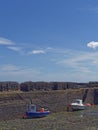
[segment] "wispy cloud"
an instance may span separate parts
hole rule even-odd
[[[14,45],[14,41],[13,43],[12,41],[5,38],[0,37],[0,45]]]
[[[8,64],[6,65],[1,66],[1,69],[4,73],[4,71],[8,72],[6,71],[16,71],[20,69],[14,65],[10,64]]]
[[[92,41],[88,43],[87,42],[87,47],[89,47],[95,49],[98,47],[98,42]]]
[[[21,51],[21,48],[19,47],[13,46],[9,46],[8,49],[15,51]]]
[[[32,51],[28,53],[30,54],[45,54],[45,51],[43,50],[32,50]]]
[[[83,72],[86,73],[93,72],[95,68],[96,70],[98,67],[97,68],[98,64],[98,60],[97,56],[98,58],[98,53],[96,52],[93,53],[89,52],[83,52],[71,50],[67,51],[66,52],[65,57],[63,54],[61,58],[57,58],[56,60],[57,64],[62,65],[62,67],[69,68],[70,72],[72,69],[72,71],[74,70],[76,72],[81,71],[83,74]]]
[[[6,79],[15,79],[19,81],[32,80],[32,79],[35,80],[58,80],[56,81],[63,80],[67,80],[71,81],[74,80],[78,80],[79,82],[79,78],[81,78],[80,80],[84,81],[87,80],[89,81],[90,80],[96,79],[98,67],[98,52],[96,51],[90,52],[86,52],[80,51],[61,48],[45,48],[43,49],[36,49],[31,51],[30,54],[45,54],[45,59],[41,60],[42,65],[43,63],[43,61],[50,64],[44,64],[43,68],[40,68],[40,67],[36,65],[40,63],[37,63],[40,62],[40,59],[37,61],[32,63],[32,60],[30,61],[31,63],[29,67],[25,62],[26,67],[13,65],[11,64],[0,66],[0,76],[5,79],[6,76]],[[8,46],[8,49],[10,49],[14,51],[21,52],[22,49],[20,47],[12,46]],[[47,71],[49,73],[46,75]],[[95,44],[92,45],[95,46]],[[93,46],[92,48],[94,48]],[[33,64],[33,68],[32,66]]]
[[[90,5],[92,6],[86,6],[86,9],[85,7],[81,8],[77,8],[79,9],[77,10],[84,11],[88,12],[92,14],[97,14],[98,16],[98,6],[94,6]]]
[[[7,64],[5,65],[1,65],[0,68],[0,77],[2,77],[1,80],[3,81],[7,81],[5,80],[10,81],[16,81],[20,82],[29,81],[33,79],[35,80],[35,81],[39,79],[38,77],[40,77],[40,70],[38,68],[28,67],[30,66],[26,67],[28,66],[24,67],[26,66],[22,67],[24,66],[19,66],[11,64]]]
[[[0,37],[0,45],[6,45],[6,48],[11,49],[9,50],[15,51],[19,53],[24,54],[24,51],[22,47],[16,45],[16,43],[12,41],[5,38]]]
[[[25,55],[32,54],[30,55],[35,54],[35,55],[38,54],[44,54],[52,49],[51,47],[48,47],[44,49],[33,49],[35,50],[32,49],[32,51],[29,51],[31,48],[32,47],[26,47],[24,43],[24,47],[22,44],[22,48],[20,44],[19,43],[19,47],[17,43],[16,45],[16,42],[14,42],[8,39],[1,37],[0,38],[0,45],[6,45],[6,47],[10,50],[14,51],[23,55]],[[29,50],[27,49],[29,48]]]
[[[85,81],[96,80],[97,78],[97,71],[95,70],[98,70],[98,52],[86,52],[71,50],[66,50],[66,48],[64,52],[64,48],[62,49],[56,49],[56,48],[51,50],[51,53],[48,53],[48,55],[47,59],[42,59],[49,62],[49,67],[48,64],[45,66],[44,66],[41,68],[36,66],[37,62],[33,63],[33,67],[31,63],[30,66],[26,65],[26,67],[13,65],[11,64],[0,66],[0,76],[3,78],[1,79],[5,79],[5,78],[10,80],[25,81],[29,80],[40,81],[38,80],[49,81]],[[46,74],[47,73],[49,74]]]
[[[88,11],[93,12],[96,14],[98,14],[98,6],[94,6],[96,7],[92,7],[88,8]]]

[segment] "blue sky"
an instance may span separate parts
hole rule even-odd
[[[16,81],[20,82],[31,81],[50,81],[81,82],[98,81],[98,0],[0,0],[0,81]]]

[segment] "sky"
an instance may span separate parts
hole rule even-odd
[[[0,0],[0,81],[12,81],[23,82],[30,81],[37,82],[35,81],[56,82],[54,81],[61,82],[81,82],[98,81],[98,0]]]

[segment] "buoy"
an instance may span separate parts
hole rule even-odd
[[[88,107],[92,105],[90,103],[86,103],[86,107],[87,105]]]
[[[26,119],[27,118],[27,114],[25,113],[24,112],[23,119]]]
[[[73,110],[72,109],[72,108],[70,104],[67,105],[67,110],[68,112]]]
[[[94,106],[94,103],[92,103],[91,106]]]
[[[46,110],[43,108],[41,108],[40,112],[44,112]]]

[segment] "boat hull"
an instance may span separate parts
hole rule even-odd
[[[71,106],[72,108],[72,110],[82,110],[86,109],[86,106],[73,105]]]
[[[50,111],[46,111],[42,112],[26,112],[26,117],[29,118],[39,118],[44,117],[50,114]]]

